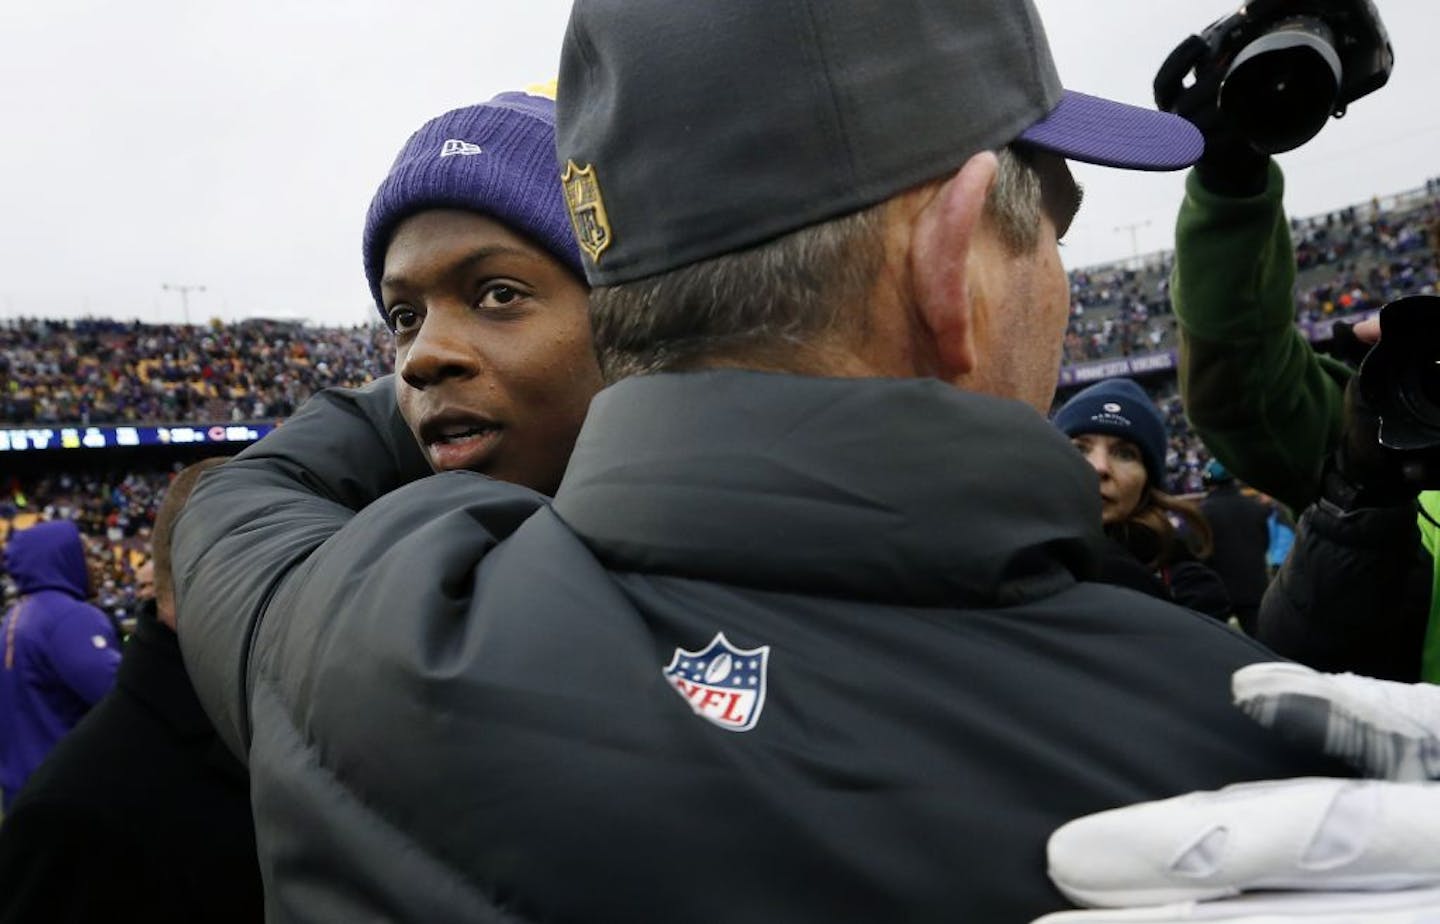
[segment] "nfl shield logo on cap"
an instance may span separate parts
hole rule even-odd
[[[765,701],[769,646],[743,650],[730,643],[721,631],[704,649],[693,651],[677,648],[670,662],[662,671],[666,680],[699,716],[726,730],[741,732],[752,729],[760,717]]]
[[[594,261],[598,262],[601,254],[611,243],[612,233],[593,164],[588,164],[582,168],[572,160],[567,163],[562,179],[566,202],[579,247]]]

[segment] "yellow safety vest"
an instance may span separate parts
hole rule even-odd
[[[1440,683],[1440,525],[1440,491],[1425,491],[1419,495],[1422,513],[1417,520],[1423,544],[1435,563],[1429,607],[1429,621],[1423,650],[1422,678],[1432,683]]]

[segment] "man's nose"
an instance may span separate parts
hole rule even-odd
[[[430,307],[411,343],[398,371],[405,382],[413,388],[422,390],[450,378],[465,378],[475,375],[481,367],[480,357],[467,333],[469,325],[468,306],[442,306]]]

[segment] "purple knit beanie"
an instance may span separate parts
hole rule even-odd
[[[554,101],[518,92],[505,92],[486,103],[453,110],[429,121],[410,137],[375,194],[367,214],[363,240],[364,268],[375,303],[383,315],[380,287],[385,254],[396,226],[409,216],[431,208],[454,208],[483,213],[528,237],[584,279],[583,267],[563,196],[554,143]]]

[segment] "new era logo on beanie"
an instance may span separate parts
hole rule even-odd
[[[1134,443],[1140,451],[1150,483],[1161,490],[1166,489],[1165,462],[1168,435],[1164,420],[1155,404],[1139,385],[1130,379],[1116,378],[1102,381],[1080,391],[1066,402],[1055,414],[1054,425],[1068,436],[1087,434],[1102,434],[1120,437]]]
[[[1142,169],[1177,169],[1195,161],[1204,146],[1198,131],[1181,118],[1066,91],[1060,85],[1038,16],[1030,0],[974,0],[937,3],[930,0],[691,0],[575,0],[562,52],[557,133],[559,161],[593,172],[603,193],[604,235],[592,215],[575,214],[592,285],[608,285],[633,280],[755,245],[796,229],[850,213],[956,170],[977,152],[1019,141],[1077,160]]]
[[[462,155],[469,156],[484,153],[479,145],[457,139],[447,139],[441,147],[440,157]]]
[[[503,93],[486,103],[452,110],[424,124],[407,142],[374,196],[367,215],[362,248],[366,275],[377,306],[381,305],[380,284],[385,254],[396,227],[408,217],[431,208],[453,208],[477,212],[492,217],[535,242],[580,276],[584,274],[560,183],[554,143],[554,103],[549,99],[516,92]]]

